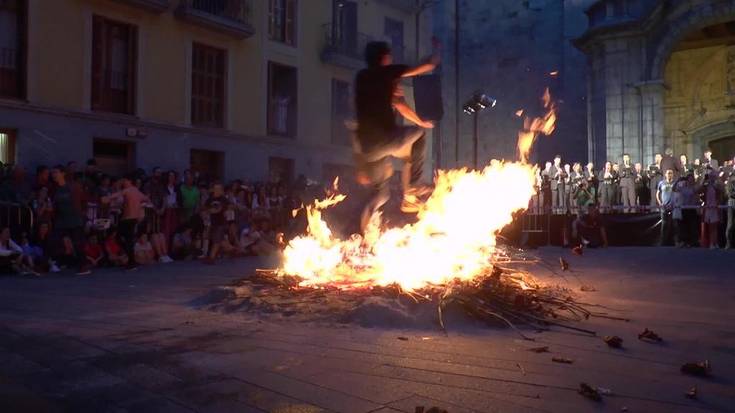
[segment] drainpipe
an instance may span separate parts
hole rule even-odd
[[[455,78],[455,166],[459,167],[459,150],[460,128],[460,73],[460,53],[459,49],[460,43],[460,0],[455,0]]]

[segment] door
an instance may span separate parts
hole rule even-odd
[[[224,174],[224,153],[219,151],[214,151],[198,149],[191,149],[190,154],[190,170],[206,182],[222,181]]]
[[[132,171],[135,166],[135,143],[124,141],[101,139],[93,139],[93,156],[99,169],[104,173],[112,176],[119,177],[123,176]]]
[[[721,166],[724,161],[731,159],[735,153],[735,136],[728,137],[719,139],[709,142],[709,147],[712,151],[712,157],[718,161]]]

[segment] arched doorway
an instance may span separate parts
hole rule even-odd
[[[717,160],[721,163],[726,160],[731,160],[735,155],[735,135],[729,137],[717,139],[709,142],[709,147],[712,151],[712,157]]]
[[[733,20],[699,28],[692,28],[674,45],[664,69],[664,81],[666,86],[663,99],[664,139],[665,145],[672,148],[676,154],[686,154],[690,160],[701,158],[705,148],[716,146],[723,159],[730,158],[730,137],[735,137],[735,95],[735,18]]]

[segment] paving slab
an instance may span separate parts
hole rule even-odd
[[[100,271],[86,278],[65,274],[38,278],[0,277],[0,412],[278,412],[282,413],[341,412],[414,412],[416,406],[439,407],[453,413],[476,412],[577,411],[726,412],[735,410],[735,326],[730,315],[735,313],[734,253],[728,251],[680,250],[669,248],[619,248],[587,251],[580,257],[555,247],[532,252],[526,268],[545,281],[564,285],[599,312],[630,319],[625,321],[593,317],[580,325],[599,333],[594,337],[558,329],[538,333],[528,330],[535,342],[522,341],[513,330],[448,325],[448,336],[437,329],[364,328],[351,325],[276,321],[243,311],[225,314],[199,309],[197,302],[211,291],[273,263],[252,259],[227,261],[213,267],[187,263],[145,267],[136,272]],[[712,378],[684,376],[678,369],[684,362],[708,359],[713,365]],[[581,397],[577,391],[580,381],[611,390],[600,404]],[[636,335],[646,327],[654,330],[666,340],[658,345],[639,341]],[[609,334],[624,337],[623,350],[609,349],[600,337]],[[574,359],[571,365],[556,364],[550,357],[558,355]],[[688,400],[683,394],[696,384],[700,399]],[[570,272],[556,269],[559,255],[570,263]],[[538,354],[527,350],[535,346],[549,346],[550,353]],[[595,292],[580,292],[581,284],[595,286]]]

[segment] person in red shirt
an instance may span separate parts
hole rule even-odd
[[[128,264],[129,259],[122,246],[118,240],[117,236],[118,236],[116,228],[111,228],[105,240],[104,244],[104,248],[110,263],[115,266],[119,266],[123,267]]]
[[[92,273],[91,269],[94,268],[99,267],[104,257],[104,253],[102,248],[98,242],[97,236],[94,234],[90,234],[87,243],[82,247],[83,259],[83,263],[80,271],[77,275],[88,275]]]

